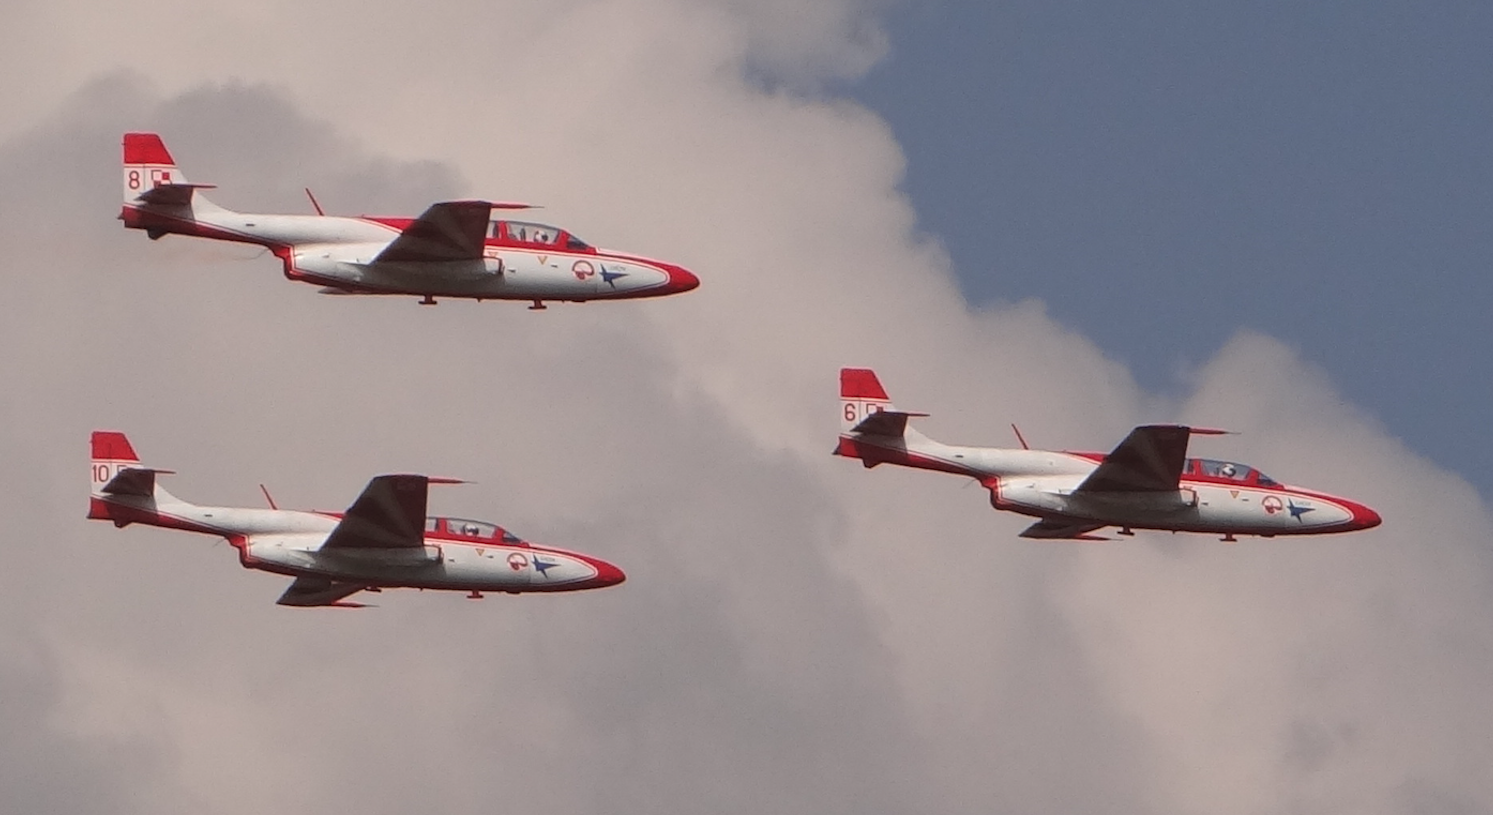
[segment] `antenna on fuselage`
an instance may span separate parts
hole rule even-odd
[[[1029,446],[1015,423],[1011,423],[1011,427],[1023,450],[1030,450]]]
[[[304,189],[318,216],[325,216],[325,213],[309,187],[308,187]]]
[[[264,484],[260,484],[259,486],[271,509],[278,510],[278,507]]]

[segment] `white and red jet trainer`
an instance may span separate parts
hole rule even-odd
[[[318,215],[248,214],[225,209],[207,200],[199,191],[214,186],[189,183],[156,133],[126,133],[123,138],[123,208],[120,217],[127,228],[143,229],[151,239],[177,234],[264,246],[282,261],[286,278],[319,285],[326,294],[420,295],[423,304],[434,304],[436,297],[532,301],[531,308],[542,309],[546,300],[581,302],[665,296],[693,290],[700,280],[684,267],[649,258],[595,248],[563,229],[542,224],[493,218],[493,210],[528,209],[530,205],[472,200],[435,203],[417,218],[325,216],[313,199]]]
[[[119,527],[135,523],[222,536],[238,551],[242,566],[296,578],[279,599],[279,605],[360,607],[344,599],[360,591],[402,588],[465,591],[474,599],[486,591],[511,593],[571,591],[611,586],[624,581],[624,573],[612,564],[586,555],[532,544],[489,522],[426,516],[428,483],[461,483],[418,475],[381,475],[374,478],[345,513],[268,509],[203,506],[182,501],[161,488],[157,476],[171,472],[142,466],[124,433],[96,430],[92,435],[90,519],[109,520]]]
[[[867,468],[887,463],[972,477],[989,490],[993,507],[1039,518],[1020,535],[1027,538],[1103,540],[1088,533],[1109,526],[1120,526],[1119,534],[1132,535],[1132,528],[1218,534],[1230,542],[1238,535],[1300,535],[1355,531],[1379,526],[1381,517],[1366,506],[1350,500],[1276,482],[1254,468],[1238,463],[1185,457],[1190,435],[1217,435],[1221,431],[1175,425],[1137,426],[1111,453],[1059,452],[1026,449],[1004,449],[944,445],[908,427],[908,418],[928,415],[896,410],[873,370],[846,368],[840,371],[841,429],[836,455],[860,459]]]

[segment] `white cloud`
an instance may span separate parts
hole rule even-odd
[[[0,694],[33,701],[7,718],[5,752],[38,746],[1,799],[16,809],[278,811],[536,810],[551,811],[1416,811],[1493,806],[1483,678],[1491,665],[1486,508],[1465,484],[1413,455],[1334,394],[1325,377],[1267,338],[1242,336],[1204,367],[1181,405],[1141,392],[1121,366],[1031,302],[971,314],[898,189],[903,158],[883,122],[846,101],[787,92],[858,72],[881,48],[868,7],[686,2],[439,4],[421,11],[339,3],[223,9],[157,1],[125,11],[61,3],[25,12],[35,29],[10,59],[65,55],[54,77],[0,94],[18,112],[0,149],[8,296],[0,305],[6,461],[0,513],[14,533],[0,584]],[[701,290],[667,301],[558,307],[537,315],[515,306],[320,297],[250,250],[126,232],[115,223],[118,133],[159,127],[187,171],[230,207],[302,210],[301,185],[335,211],[411,212],[438,196],[476,194],[535,200],[591,241],[676,259],[702,274]],[[190,499],[256,503],[261,480],[287,505],[341,508],[374,472],[419,469],[478,481],[434,496],[436,509],[495,518],[533,538],[610,557],[629,571],[629,583],[603,593],[465,602],[453,596],[386,593],[381,610],[355,614],[289,612],[270,605],[282,581],[236,570],[231,552],[199,538],[81,521],[85,433],[100,424],[128,429],[147,458],[181,471],[175,489]],[[1149,535],[1108,547],[1033,544],[959,481],[832,459],[834,369],[849,362],[878,366],[898,403],[933,412],[924,429],[951,442],[1004,443],[1014,420],[1035,444],[1105,449],[1136,421],[1182,417],[1244,433],[1207,441],[1209,453],[1251,461],[1276,477],[1362,498],[1387,516],[1381,530],[1336,539],[1239,543]]]

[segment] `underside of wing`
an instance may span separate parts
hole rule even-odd
[[[492,204],[486,201],[455,201],[434,204],[407,227],[374,259],[374,263],[443,262],[467,260],[478,260],[482,258]]]
[[[1134,428],[1130,433],[1076,489],[1080,492],[1165,492],[1177,490],[1185,459],[1191,427],[1177,425],[1148,425]]]
[[[382,549],[423,548],[425,519],[429,479],[422,475],[381,475],[372,479],[322,545],[322,551],[342,549]]]
[[[1054,518],[1047,518],[1033,524],[1021,532],[1019,536],[1023,538],[1038,539],[1106,540],[1106,538],[1087,534],[1108,525],[1108,524],[1066,520]]]
[[[363,604],[342,602],[346,597],[368,588],[364,584],[335,581],[327,577],[303,575],[296,578],[277,601],[277,605],[301,607],[331,606],[360,607]]]

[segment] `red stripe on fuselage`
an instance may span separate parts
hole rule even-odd
[[[984,474],[963,465],[909,451],[904,448],[894,448],[870,443],[862,439],[841,436],[839,445],[835,453],[845,457],[861,459],[869,467],[885,463],[944,472],[976,478],[981,478]]]
[[[103,520],[110,520],[121,526],[131,523],[139,523],[152,526],[230,537],[233,533],[231,531],[209,526],[177,516],[117,502],[95,496],[91,496],[88,519]]]
[[[291,248],[288,244],[203,223],[195,219],[178,217],[155,210],[125,204],[119,217],[127,228],[162,231],[166,233],[253,244],[276,250],[276,255],[281,250],[287,251]]]

